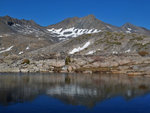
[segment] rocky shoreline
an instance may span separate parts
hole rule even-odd
[[[0,72],[49,72],[68,73],[102,73],[121,74],[126,74],[129,76],[141,75],[144,76],[150,75],[150,57],[146,56],[143,56],[145,57],[135,54],[131,55],[118,55],[100,56],[96,55],[90,56],[75,56],[65,57],[64,59],[60,58],[48,59],[41,60],[25,59],[21,59],[23,58],[16,59],[12,58],[12,57],[1,60],[0,67]]]

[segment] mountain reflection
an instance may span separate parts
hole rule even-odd
[[[98,102],[117,96],[121,96],[125,98],[125,99],[129,99],[134,98],[134,97],[143,95],[150,92],[150,78],[140,77],[130,77],[122,75],[94,75],[72,74],[39,74],[41,73],[33,74],[21,74],[23,75],[17,74],[2,74],[1,72],[0,77],[0,104],[3,105],[16,104],[14,103],[29,101],[33,101],[37,96],[42,95],[46,95],[51,97],[56,98],[68,104],[77,105],[82,105],[90,107],[92,107]]]

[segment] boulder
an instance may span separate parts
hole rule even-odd
[[[68,72],[72,72],[73,70],[72,66],[68,66],[67,69]]]

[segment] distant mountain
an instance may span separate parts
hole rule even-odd
[[[26,20],[22,19],[22,20],[17,19],[7,16],[3,16],[5,17],[0,17],[0,53],[3,54],[8,53],[12,54],[13,53],[18,54],[20,55],[33,50],[39,49],[39,48],[47,46],[55,42],[51,36],[47,33],[47,30],[42,27],[34,22],[33,20]],[[9,49],[10,48],[12,49]]]
[[[11,32],[14,33],[14,32],[20,34],[26,35],[29,34],[33,34],[37,35],[38,36],[36,37],[41,36],[44,34],[44,30],[43,27],[42,27],[34,22],[33,20],[25,20],[23,19],[21,20],[7,16],[3,16],[5,17],[0,17],[0,22],[4,24],[3,25],[7,26],[7,28],[11,29]],[[6,28],[6,34],[8,30]],[[0,27],[1,29],[1,25]]]
[[[13,18],[8,16],[0,17],[0,33],[14,33],[24,35],[31,35],[36,37],[40,37],[41,36],[47,38],[56,42],[56,41],[60,41],[73,37],[77,37],[84,34],[91,34],[105,31],[114,32],[134,33],[135,33],[147,35],[150,35],[150,30],[147,29],[142,27],[138,27],[129,23],[127,23],[120,27],[115,26],[105,23],[98,19],[93,15],[89,15],[81,18],[75,17],[66,19],[56,24],[47,26],[48,27],[43,27],[39,25],[32,20],[27,20],[21,19],[21,20]]]
[[[142,27],[138,27],[129,23],[124,24],[122,27],[121,25],[121,30],[126,33],[135,33],[147,35],[150,35],[150,30],[147,29]]]
[[[75,17],[66,19],[56,24],[47,26],[45,27],[41,26],[32,20],[17,19],[8,16],[0,17],[0,53],[5,53],[11,51],[11,55],[13,53],[21,55],[29,52],[36,53],[36,52],[41,53],[60,52],[64,52],[70,54],[82,53],[83,54],[106,53],[121,53],[136,52],[140,50],[146,50],[150,51],[149,49],[150,47],[148,43],[149,43],[150,30],[127,23],[120,27],[114,26],[101,21],[101,20],[97,19],[94,15],[89,15],[81,18],[77,17]]]
[[[80,35],[86,34],[97,33],[103,31],[118,32],[122,30],[118,29],[120,28],[103,22],[99,20],[93,15],[89,15],[81,18],[76,17],[72,18],[70,18],[66,19],[61,22],[54,25],[51,25],[47,27],[48,31],[53,34],[54,33],[55,35],[53,36],[60,37],[76,37]]]
[[[66,19],[56,24],[52,25],[50,25],[46,27],[48,31],[52,34],[54,34],[51,36],[58,37],[59,37],[60,40],[64,40],[69,37],[78,37],[80,35],[87,34],[91,34],[101,32],[107,31],[112,32],[118,32],[131,33],[135,33],[147,35],[150,35],[150,30],[147,29],[142,27],[138,27],[134,25],[127,23],[120,27],[115,26],[105,23],[98,19],[93,15],[89,15],[81,18],[75,17]],[[65,38],[62,38],[63,37]]]
[[[95,29],[104,30],[108,30],[113,31],[112,28],[119,31],[119,28],[115,26],[113,26],[109,24],[103,22],[99,20],[93,15],[90,15],[80,18],[77,17],[71,18],[66,19],[61,22],[54,25],[51,25],[47,27],[50,28],[58,28],[56,29],[60,28],[64,28],[65,29],[75,27],[73,28],[84,29]]]

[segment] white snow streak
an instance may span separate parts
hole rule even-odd
[[[96,52],[95,50],[91,50],[93,51],[89,51],[86,55],[90,55]]]
[[[127,31],[125,32],[127,33],[131,33],[132,28],[131,30],[131,28],[126,28],[129,30]]]
[[[117,51],[113,51],[113,54],[118,54],[118,52]]]
[[[23,54],[23,51],[22,51],[18,53],[20,54],[19,55]]]
[[[0,53],[3,53],[9,51],[14,47],[12,46],[10,47],[5,50],[0,51]]]
[[[59,38],[59,40],[65,40],[67,38]]]
[[[127,53],[128,53],[132,50],[129,49],[124,52]]]
[[[26,47],[26,50],[31,49],[28,47]]]
[[[85,49],[86,48],[90,45],[90,42],[86,42],[88,43],[84,43],[86,44],[82,47],[75,48],[70,52],[69,53],[69,54],[73,54],[80,51]]]
[[[131,31],[126,31],[126,33],[131,33]]]
[[[126,28],[130,31],[133,29],[130,28]]]

